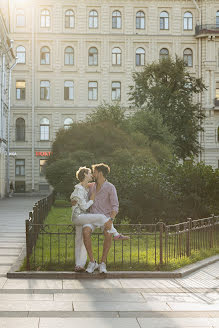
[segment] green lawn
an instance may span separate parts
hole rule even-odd
[[[148,270],[152,271],[159,270],[167,271],[176,269],[186,265],[219,253],[219,246],[210,249],[192,250],[189,257],[185,257],[186,243],[186,235],[182,236],[179,247],[179,239],[177,243],[175,236],[170,236],[166,243],[163,237],[164,265],[160,265],[160,249],[159,232],[150,231],[148,228],[140,230],[143,235],[138,235],[137,230],[133,226],[128,228],[125,225],[117,227],[119,232],[130,234],[131,239],[126,241],[113,241],[111,249],[108,256],[107,265],[108,270],[113,271],[119,270],[120,271],[144,271]],[[71,208],[54,208],[53,206],[45,222],[46,226],[43,231],[39,234],[36,246],[31,256],[30,262],[31,266],[31,270],[68,271],[72,271],[74,267],[74,234],[72,233],[71,218]],[[99,261],[101,257],[103,241],[103,236],[98,229],[97,233],[92,235],[93,249],[96,260]],[[19,271],[26,270],[26,259],[25,261]],[[194,235],[190,238],[196,238],[197,242],[199,241]],[[168,259],[164,255],[168,253]]]

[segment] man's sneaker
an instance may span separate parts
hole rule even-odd
[[[93,273],[95,269],[96,270],[98,268],[98,264],[95,260],[95,262],[89,262],[88,266],[87,267],[86,272],[91,273]]]
[[[100,263],[98,268],[100,273],[107,273],[106,266],[106,265],[103,261],[101,264]]]

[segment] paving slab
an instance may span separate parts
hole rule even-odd
[[[7,317],[9,318],[1,318],[0,321],[0,328],[15,328],[13,327],[20,328],[38,328],[39,322],[39,318],[13,318]]]
[[[4,243],[0,242],[0,249],[13,249],[22,248],[24,244],[25,243],[14,243],[6,242]]]
[[[6,289],[62,289],[62,280],[44,280],[30,279],[26,280],[24,279],[12,279],[14,280],[7,279],[7,280],[3,288]]]
[[[141,302],[145,303],[146,301],[143,296],[139,293],[125,294],[121,294],[116,293],[110,294],[104,294],[100,293],[96,294],[90,293],[82,294],[74,293],[70,294],[60,293],[56,294],[54,294],[54,300],[63,301],[84,301],[89,302],[96,301],[107,302],[114,301],[121,302],[125,302],[129,303],[130,302]]]
[[[93,289],[98,288],[120,288],[122,287],[120,281],[115,279],[107,279],[105,280],[63,280],[63,289],[67,289],[72,288],[76,289],[93,288]]]
[[[24,293],[17,294],[15,293],[0,293],[0,301],[8,302],[9,301],[47,301],[53,301],[54,299],[54,295],[52,294],[42,294]],[[65,298],[64,300],[60,299],[60,301],[65,301]],[[59,301],[58,299],[57,301]]]
[[[18,256],[11,256],[9,257],[5,256],[1,256],[0,254],[0,265],[2,265],[11,264],[11,265],[16,261],[17,257]]]
[[[15,248],[17,249],[0,248],[0,257],[3,256],[10,256],[8,255],[12,256],[16,256],[16,257],[21,253],[21,249]]]
[[[0,311],[71,311],[73,310],[71,301],[20,301],[13,301],[7,302],[0,300]]]
[[[7,280],[7,278],[1,277],[0,278],[0,289],[3,287]]]
[[[218,304],[206,304],[188,303],[184,303],[168,302],[169,307],[174,311],[219,311],[219,307]]]
[[[145,279],[138,278],[140,279],[120,279],[120,282],[123,288],[148,288],[155,289],[159,288],[161,291],[162,289],[164,290],[167,288],[173,288],[178,287],[176,282],[172,279],[151,279],[143,278]]]
[[[121,318],[40,318],[39,327],[40,328],[64,328],[62,327],[69,328],[75,327],[86,328],[113,328],[125,328],[123,327],[130,328],[139,328],[139,325],[136,319],[132,319],[128,318],[129,319]]]
[[[117,301],[111,302],[80,302],[76,301],[72,303],[75,311],[171,311],[170,307],[166,304],[161,302],[146,303],[134,302],[115,302]]]
[[[195,327],[199,328],[204,327],[212,328],[212,323],[210,318],[137,318],[138,322],[141,328],[178,328]]]

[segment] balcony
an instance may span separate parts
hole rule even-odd
[[[195,30],[195,34],[196,36],[209,34],[219,34],[219,24],[205,24],[201,25],[196,25]]]
[[[219,98],[215,98],[214,101],[214,103],[215,107],[219,107]]]

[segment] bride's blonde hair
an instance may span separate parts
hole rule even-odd
[[[76,177],[81,183],[85,178],[85,174],[88,174],[91,170],[90,168],[84,167],[80,167],[76,173]]]

